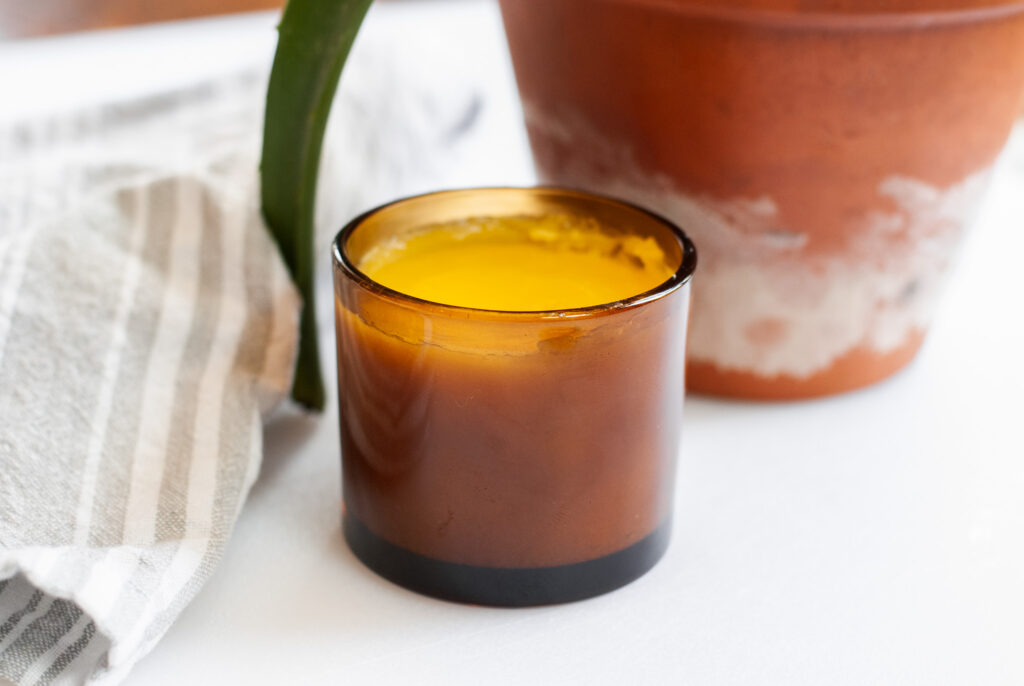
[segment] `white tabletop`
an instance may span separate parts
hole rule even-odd
[[[217,573],[149,657],[141,662],[126,682],[132,686],[198,684],[613,684],[1024,684],[1024,311],[1021,278],[1024,250],[1024,130],[1020,127],[998,169],[981,218],[971,232],[936,323],[918,359],[904,372],[870,389],[812,403],[752,404],[690,397],[684,414],[673,538],[666,557],[645,577],[612,594],[567,606],[510,610],[461,606],[414,595],[375,576],[357,561],[344,545],[339,524],[339,445],[334,403],[319,420],[285,412],[267,426],[264,467]],[[393,41],[397,59],[415,61],[423,74],[439,58],[452,80],[445,46],[468,46],[478,58],[465,65],[486,88],[481,135],[434,179],[438,186],[530,181],[527,154],[496,8],[487,0],[382,4],[371,12],[365,34],[387,42],[415,25],[421,37]],[[158,78],[175,79],[212,61],[269,60],[273,45],[272,16],[256,15],[0,47],[0,65],[19,63],[24,81],[67,72],[60,60],[95,70],[130,53],[153,60],[185,43],[207,50],[204,61],[190,56]],[[324,277],[321,307],[323,355],[334,370],[329,284]],[[140,68],[103,81],[110,91],[148,86],[158,77]]]

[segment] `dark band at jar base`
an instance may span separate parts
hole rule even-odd
[[[630,583],[651,569],[664,553],[670,539],[671,521],[670,516],[648,536],[627,548],[602,557],[573,564],[531,568],[496,568],[447,562],[420,555],[393,544],[376,535],[349,512],[343,518],[343,530],[350,549],[367,567],[390,581],[411,590],[445,600],[483,605],[513,607],[548,605],[575,601],[603,594]]]

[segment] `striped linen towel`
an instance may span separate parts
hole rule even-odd
[[[258,214],[256,188],[263,75],[238,77],[130,103],[0,128],[0,684],[111,684],[120,681],[135,662],[154,645],[214,570],[261,460],[261,416],[287,394],[296,348],[299,299]]]

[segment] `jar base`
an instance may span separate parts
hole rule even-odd
[[[667,549],[671,527],[668,518],[648,536],[627,548],[596,559],[565,565],[529,568],[499,568],[447,562],[424,556],[393,544],[378,536],[348,512],[343,518],[343,533],[350,549],[368,568],[386,579],[415,592],[449,601],[492,606],[517,607],[548,605],[577,601],[606,593],[630,583],[651,569]]]
[[[688,392],[738,399],[763,400],[801,400],[837,394],[862,388],[886,379],[900,370],[913,360],[924,340],[924,331],[915,331],[896,349],[883,354],[867,348],[858,348],[838,359],[827,369],[807,377],[801,378],[788,375],[764,376],[744,371],[722,369],[712,363],[700,362],[687,362],[686,383]]]

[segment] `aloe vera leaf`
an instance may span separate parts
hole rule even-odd
[[[372,0],[289,0],[278,28],[279,37],[267,93],[261,167],[261,199],[263,215],[302,296],[299,351],[291,394],[294,400],[309,409],[322,411],[325,398],[319,355],[314,291],[316,252],[314,244],[315,199],[323,136],[339,78],[355,37]]]

